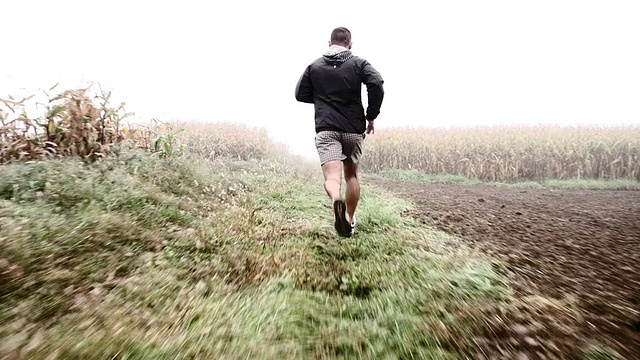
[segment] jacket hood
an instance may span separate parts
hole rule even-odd
[[[341,64],[353,57],[352,52],[348,49],[344,47],[337,45],[332,45],[327,52],[323,54],[323,58],[330,64],[334,65]]]

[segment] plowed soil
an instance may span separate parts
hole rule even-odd
[[[488,255],[508,277],[517,299],[516,303],[506,309],[478,310],[477,318],[486,325],[475,340],[482,350],[470,355],[475,358],[552,359],[581,358],[588,346],[610,347],[627,359],[640,359],[640,192],[620,191],[525,189],[487,185],[441,185],[385,180],[378,180],[373,184],[413,202],[416,206],[411,215],[428,225],[458,236],[466,243]]]

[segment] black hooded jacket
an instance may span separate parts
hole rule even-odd
[[[307,67],[297,84],[295,94],[297,101],[314,104],[315,110],[315,132],[326,131],[337,131],[351,133],[364,133],[366,129],[366,120],[374,120],[379,114],[384,94],[382,77],[367,60],[352,55],[351,51],[345,50],[339,51],[331,50]],[[367,86],[368,106],[365,114],[361,99],[361,87],[363,83]]]

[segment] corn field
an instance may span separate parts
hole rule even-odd
[[[284,145],[276,143],[270,138],[266,129],[247,126],[242,124],[226,123],[188,122],[180,125],[186,130],[184,134],[181,138],[181,142],[188,148],[190,152],[209,160],[221,157],[237,160],[260,159],[273,154],[279,154],[286,153],[287,149]]]
[[[55,86],[44,92],[46,97],[43,103],[35,103],[44,109],[36,116],[28,115],[26,109],[34,100],[35,94],[19,100],[11,99],[0,99],[0,164],[19,160],[38,160],[57,157],[70,156],[92,159],[104,156],[112,145],[128,140],[142,147],[148,147],[146,136],[141,129],[134,129],[124,126],[123,120],[132,114],[124,111],[124,103],[112,107],[110,102],[111,92],[92,93],[91,86],[83,89],[67,90],[55,95],[48,93],[54,90]]]
[[[363,170],[376,171],[386,169],[416,169],[427,173],[457,175],[489,181],[506,181],[552,179],[627,179],[640,180],[640,126],[598,127],[579,127],[538,126],[534,127],[488,127],[445,129],[407,128],[380,129],[374,136],[368,137],[361,166]]]
[[[117,144],[125,146],[146,149],[164,158],[189,153],[209,159],[222,157],[243,160],[266,157],[272,154],[286,153],[287,149],[283,145],[274,143],[269,137],[265,129],[248,127],[239,124],[192,122],[185,123],[167,122],[152,118],[148,125],[125,123],[125,119],[134,114],[125,110],[124,103],[112,105],[110,92],[94,92],[90,87],[53,93],[55,86],[43,92],[44,97],[37,94],[20,99],[0,98],[0,165],[11,162],[35,160],[70,156],[93,160],[107,155],[112,147]],[[28,114],[27,108],[34,107],[41,109],[35,114]]]

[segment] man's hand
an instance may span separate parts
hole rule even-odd
[[[374,134],[374,121],[369,119],[368,124],[366,131],[367,134]]]

